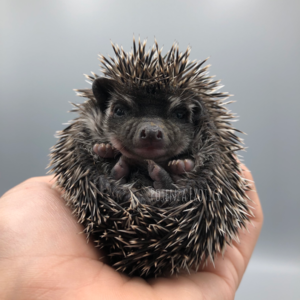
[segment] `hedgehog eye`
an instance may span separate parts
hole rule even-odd
[[[185,118],[187,114],[187,111],[183,109],[182,109],[175,111],[175,115],[177,119],[181,119],[181,120]]]
[[[123,116],[125,113],[124,109],[120,108],[121,107],[116,107],[114,110],[114,114],[117,116]]]
[[[177,111],[176,116],[178,119],[183,119],[185,115],[183,112],[178,112]]]

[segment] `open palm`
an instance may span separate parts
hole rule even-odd
[[[240,231],[240,244],[234,242],[232,247],[228,247],[224,257],[218,255],[215,262],[215,267],[210,263],[204,268],[190,275],[185,274],[168,278],[162,278],[146,280],[136,277],[131,278],[117,272],[98,258],[102,255],[94,248],[92,241],[87,244],[85,234],[79,234],[83,228],[76,221],[57,190],[52,188],[54,179],[50,176],[29,179],[15,187],[2,196],[0,200],[0,299],[31,299],[73,299],[132,299],[233,299],[250,258],[259,235],[263,220],[262,212],[258,196],[254,190],[247,193],[253,202],[255,216],[252,220],[253,226],[249,224],[249,231]],[[245,178],[252,180],[251,173],[243,166]]]

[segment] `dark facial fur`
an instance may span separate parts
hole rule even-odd
[[[199,101],[196,101],[192,98],[184,99],[184,95],[173,95],[163,92],[158,92],[154,94],[144,91],[118,90],[116,83],[114,81],[103,78],[99,78],[93,82],[93,91],[101,110],[105,134],[108,141],[125,156],[134,160],[151,159],[156,162],[165,163],[173,157],[189,152],[195,132],[199,126],[199,121],[201,109]]]
[[[93,89],[78,90],[80,96],[86,97],[87,101],[79,105],[74,109],[79,115],[70,125],[58,134],[59,140],[52,150],[51,155],[52,172],[56,175],[57,185],[64,190],[64,197],[84,227],[87,235],[93,235],[96,245],[107,253],[111,265],[121,272],[146,277],[177,273],[181,270],[196,269],[209,258],[212,262],[216,254],[225,251],[226,245],[238,239],[238,229],[247,226],[251,212],[245,192],[250,188],[247,181],[242,177],[239,163],[235,160],[235,151],[243,149],[241,142],[230,123],[233,116],[224,106],[228,94],[219,92],[219,83],[207,75],[207,67],[202,68],[203,62],[188,62],[189,48],[181,54],[175,44],[166,55],[162,56],[157,44],[146,54],[145,48],[146,43],[136,45],[134,41],[132,52],[127,53],[113,44],[116,57],[110,61],[101,55],[104,77],[86,76],[93,82]],[[133,171],[126,185],[110,177],[110,170],[116,163],[119,157],[106,159],[98,156],[93,152],[93,144],[110,142],[118,148],[122,154],[136,160],[143,160],[153,153],[152,159],[160,163],[181,155],[187,154],[193,158],[195,166],[192,171],[183,175],[175,190],[155,189],[145,181],[147,179],[138,167]],[[175,117],[183,111],[184,119]]]

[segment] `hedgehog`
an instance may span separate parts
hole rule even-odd
[[[78,115],[64,130],[57,132],[58,141],[51,149],[49,166],[56,179],[56,186],[64,191],[63,196],[67,205],[71,207],[79,223],[83,225],[87,238],[92,238],[96,246],[104,251],[110,265],[126,275],[147,278],[170,275],[197,270],[209,261],[213,262],[218,252],[224,254],[226,245],[238,240],[239,228],[246,228],[252,214],[246,193],[250,188],[250,183],[242,177],[241,167],[236,157],[236,152],[244,149],[243,142],[235,133],[240,131],[232,127],[231,122],[235,117],[225,106],[230,94],[218,91],[222,86],[208,74],[208,66],[202,67],[206,61],[189,61],[190,47],[181,53],[176,42],[164,56],[156,40],[152,48],[146,51],[146,41],[136,43],[133,37],[133,48],[128,53],[116,44],[111,44],[116,57],[100,56],[102,75],[85,75],[92,88],[75,90],[79,96],[87,98],[83,104],[73,104],[73,109]]]

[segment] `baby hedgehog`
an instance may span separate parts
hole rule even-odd
[[[133,39],[133,50],[127,53],[116,45],[112,45],[116,57],[108,59],[100,54],[103,76],[86,76],[92,83],[92,89],[77,89],[78,95],[88,99],[71,110],[80,114],[68,127],[58,133],[58,141],[51,151],[51,171],[56,175],[56,185],[64,191],[63,196],[84,228],[88,237],[92,236],[96,246],[101,248],[114,268],[129,275],[136,275],[144,278],[175,274],[183,270],[197,270],[209,257],[212,263],[217,252],[224,253],[226,245],[238,239],[238,229],[247,226],[251,212],[245,192],[251,188],[241,174],[241,169],[234,152],[242,149],[241,140],[234,134],[235,130],[229,121],[234,117],[224,106],[229,94],[217,91],[222,87],[208,75],[207,68],[201,66],[206,62],[189,61],[190,47],[182,54],[175,43],[164,57],[156,41],[151,50],[145,52],[146,42],[136,44]]]

